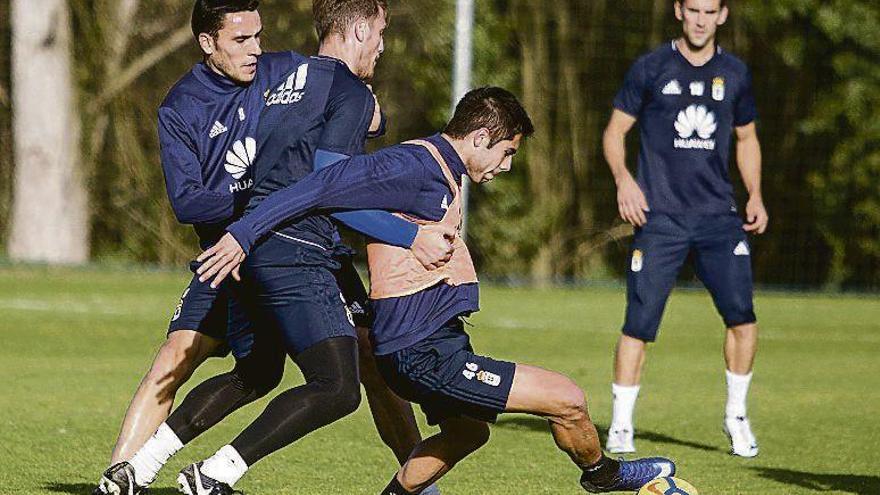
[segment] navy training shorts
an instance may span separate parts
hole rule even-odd
[[[505,410],[515,373],[516,364],[475,354],[460,319],[454,318],[428,337],[407,348],[385,355],[376,356],[378,368],[389,387],[400,397],[420,405],[427,418],[428,424],[435,425],[447,419],[464,416],[482,421],[495,423],[498,414]]]
[[[706,215],[673,215],[648,212],[648,223],[636,230],[627,278],[627,302],[626,317],[622,332],[626,335],[652,343],[656,338],[664,309],[679,272],[690,252],[694,253],[696,274],[710,293],[717,309],[727,327],[755,322],[750,246],[742,221],[736,214]]]
[[[229,331],[228,340],[236,359],[249,354],[257,338],[279,338],[287,353],[294,357],[319,342],[330,338],[347,336],[356,338],[353,316],[347,307],[334,274],[341,266],[330,252],[283,239],[273,235],[254,248],[241,267],[242,282],[231,285],[235,302],[240,304],[251,325],[238,332]]]
[[[358,327],[371,328],[374,320],[374,315],[367,291],[361,278],[353,264],[351,255],[345,254],[336,258],[342,266],[334,272],[340,289],[344,299],[353,318],[354,324]]]
[[[184,291],[169,323],[168,334],[180,330],[192,330],[216,339],[225,340],[229,331],[239,333],[246,330],[248,323],[244,315],[230,299],[228,284],[224,283],[217,289],[212,288],[209,282],[203,283],[199,281],[198,275],[194,274],[188,286]],[[198,263],[194,262],[189,266],[194,273]],[[229,352],[227,348],[225,354]]]

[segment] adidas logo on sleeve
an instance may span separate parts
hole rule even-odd
[[[209,134],[209,138],[212,139],[228,131],[228,128],[218,121],[215,121]]]

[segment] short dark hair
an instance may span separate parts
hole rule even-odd
[[[513,94],[503,88],[495,87],[482,87],[468,92],[457,104],[452,118],[446,126],[443,132],[450,137],[457,139],[462,139],[472,132],[481,128],[489,129],[491,139],[490,147],[501,141],[513,139],[516,135],[520,134],[524,137],[530,137],[535,131],[531,120],[527,112]]]
[[[194,6],[191,19],[191,26],[194,37],[198,39],[198,36],[202,33],[206,33],[215,38],[223,27],[224,18],[226,14],[247,11],[256,11],[259,5],[259,0],[196,0]]]
[[[722,8],[726,6],[728,2],[728,0],[720,0],[720,7]],[[674,0],[675,2],[680,4],[683,5],[685,0]]]
[[[371,19],[377,16],[382,8],[387,13],[387,0],[313,0],[313,16],[315,28],[320,42],[333,33],[344,35],[349,25],[360,17]]]

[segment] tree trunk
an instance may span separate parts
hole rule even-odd
[[[521,35],[521,49],[523,104],[528,109],[535,127],[535,134],[529,145],[528,162],[529,187],[532,200],[533,213],[545,219],[544,230],[535,234],[545,240],[530,263],[530,274],[536,284],[546,284],[553,276],[553,254],[556,250],[556,243],[552,236],[556,215],[555,174],[557,170],[553,161],[553,124],[550,105],[550,85],[552,81],[546,10],[543,6],[529,1],[522,1],[515,17]]]
[[[12,260],[54,263],[82,263],[88,260],[88,226],[87,195],[79,168],[80,127],[75,105],[76,96],[71,71],[71,29],[66,0],[12,0],[12,15],[14,143],[16,166],[11,232],[8,248]]]

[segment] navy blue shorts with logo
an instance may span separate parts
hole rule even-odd
[[[497,416],[505,409],[515,373],[516,364],[475,354],[460,319],[456,318],[446,323],[442,328],[425,339],[409,347],[387,355],[376,356],[378,368],[389,387],[400,397],[420,405],[427,418],[428,424],[435,425],[446,419],[465,416],[482,421],[495,422]]]
[[[342,266],[334,272],[338,284],[350,312],[353,318],[354,324],[359,327],[371,328],[374,320],[374,316],[366,288],[357,271],[352,261],[352,255],[347,253],[336,257]]]
[[[235,300],[242,306],[245,314],[252,325],[242,331],[229,333],[228,339],[235,357],[240,358],[249,354],[257,339],[264,335],[272,339],[277,334],[282,340],[282,344],[289,355],[295,356],[317,343],[330,338],[347,336],[356,338],[353,318],[345,303],[335,276],[340,265],[331,252],[285,240],[273,235],[253,249],[241,268],[242,282],[231,285]]]
[[[736,214],[706,215],[673,215],[648,212],[646,224],[636,230],[627,278],[627,307],[623,333],[629,336],[650,342],[655,340],[665,306],[678,274],[689,253],[694,252],[696,274],[711,294],[716,307],[727,327],[756,322],[752,300],[753,285],[749,242],[741,220]]]
[[[243,332],[249,324],[244,316],[230,300],[227,284],[222,284],[220,288],[215,289],[210,286],[210,282],[204,283],[199,281],[198,277],[195,273],[187,288],[183,292],[169,324],[168,334],[180,330],[193,330],[208,336],[222,340],[226,338],[228,329],[237,332]],[[199,264],[193,262],[190,267],[193,273]]]

